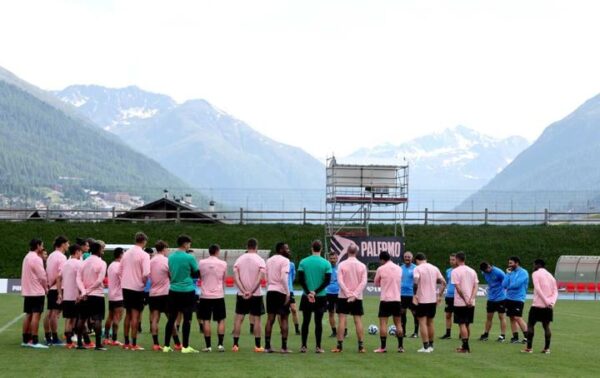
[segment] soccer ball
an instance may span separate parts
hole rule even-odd
[[[376,335],[379,331],[378,327],[376,325],[372,324],[368,326],[368,333],[371,335]]]
[[[396,336],[397,330],[395,325],[390,325],[388,328],[388,334],[391,336]]]

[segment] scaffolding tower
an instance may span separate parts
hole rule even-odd
[[[327,158],[326,173],[326,221],[325,226],[326,236],[342,235],[353,236],[369,236],[369,225],[372,219],[373,207],[383,207],[392,210],[388,213],[393,214],[394,236],[397,236],[397,229],[399,224],[403,236],[408,203],[408,165],[369,165],[337,164],[335,157]]]

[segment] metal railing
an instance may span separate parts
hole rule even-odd
[[[261,210],[247,209],[216,211],[186,210],[121,210],[113,208],[105,209],[80,209],[24,208],[0,209],[0,221],[30,221],[35,220],[50,221],[93,222],[105,221],[120,222],[205,222],[213,220],[219,223],[232,224],[282,223],[299,224],[326,224],[326,212],[322,210],[312,210],[305,208],[296,211],[284,210]],[[541,224],[545,225],[566,223],[571,224],[600,224],[600,212],[565,212],[544,210],[540,211],[491,211],[487,209],[480,211],[434,211],[427,208],[421,210],[409,210],[405,220],[406,224],[422,224],[426,225],[439,224]],[[369,223],[392,224],[397,221],[392,210],[382,210],[376,209],[370,212]],[[336,222],[356,223],[357,219],[352,219],[353,211],[337,211]]]

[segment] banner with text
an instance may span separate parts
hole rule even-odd
[[[400,237],[366,236],[343,236],[335,235],[330,238],[330,251],[337,253],[339,257],[338,260],[340,262],[347,258],[347,251],[349,246],[354,243],[358,246],[359,250],[357,258],[368,266],[370,270],[376,269],[379,262],[379,254],[385,251],[389,253],[393,262],[397,263],[401,263],[404,250],[404,239]]]

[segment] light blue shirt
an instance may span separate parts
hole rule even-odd
[[[524,269],[519,267],[513,271],[506,274],[503,281],[503,286],[506,290],[506,299],[514,301],[525,302],[526,296],[529,280],[528,272]]]
[[[326,293],[329,294],[336,294],[336,296],[339,292],[339,288],[337,276],[337,265],[333,266],[332,265],[332,270],[330,283],[329,284],[326,289]]]
[[[487,292],[488,300],[494,302],[498,301],[502,301],[506,299],[506,295],[505,290],[503,286],[503,282],[505,277],[505,273],[497,267],[493,266],[490,272],[481,272],[488,285],[488,290]]]
[[[451,275],[453,268],[448,268],[446,271],[447,289],[445,297],[448,298],[454,298],[455,289],[455,285],[451,282]]]
[[[401,296],[407,296],[411,297],[414,296],[414,270],[416,267],[416,265],[412,263],[408,267],[404,264],[401,265],[402,272],[401,291]]]
[[[294,288],[293,283],[295,279],[296,273],[295,265],[294,263],[290,261],[289,274],[289,288],[290,292],[293,292]]]

